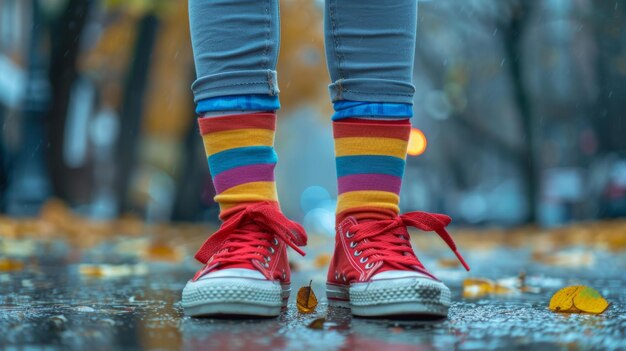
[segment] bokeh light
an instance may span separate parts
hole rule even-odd
[[[418,156],[424,153],[427,147],[427,140],[423,132],[416,128],[411,128],[410,136],[407,153],[411,156]]]

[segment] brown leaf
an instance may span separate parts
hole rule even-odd
[[[165,243],[155,243],[146,249],[146,257],[148,260],[159,261],[172,261],[170,262],[180,261],[182,258],[178,250],[174,247]]]
[[[316,307],[318,303],[317,299],[311,286],[312,281],[310,281],[309,286],[301,287],[298,292],[297,297],[297,303],[296,303],[298,310],[302,313],[310,313],[314,312]]]
[[[24,267],[24,263],[20,261],[15,260],[8,258],[0,258],[0,271],[11,271],[22,270]]]
[[[313,320],[307,327],[311,329],[318,330],[323,330],[324,328],[324,324],[326,320],[325,318],[320,318]]]

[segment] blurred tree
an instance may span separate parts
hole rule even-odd
[[[90,174],[87,169],[70,169],[64,160],[63,152],[64,148],[66,123],[71,92],[78,75],[77,65],[82,35],[89,12],[93,4],[93,0],[68,0],[60,16],[51,19],[50,28],[51,47],[50,49],[49,78],[52,89],[51,105],[46,116],[46,124],[48,128],[48,139],[50,143],[48,162],[55,196],[65,199],[76,198],[78,194],[88,192],[89,186]]]
[[[597,0],[591,2],[594,9],[591,23],[595,31],[595,37],[597,48],[597,54],[596,69],[599,89],[596,106],[595,123],[598,134],[602,136],[599,140],[600,151],[604,152],[619,151],[626,152],[626,119],[623,114],[626,109],[626,3],[619,1],[607,1]]]
[[[506,61],[512,83],[514,100],[521,120],[522,132],[524,143],[524,147],[521,154],[517,155],[519,159],[519,165],[522,170],[526,189],[526,195],[529,208],[525,221],[531,223],[536,221],[539,188],[538,186],[539,176],[537,168],[537,152],[536,133],[537,129],[527,88],[525,84],[525,74],[522,63],[524,46],[524,38],[525,30],[533,8],[533,2],[516,0],[510,2],[510,16],[500,17],[497,28],[503,33],[501,37]]]

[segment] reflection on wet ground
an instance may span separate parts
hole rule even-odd
[[[309,315],[299,314],[292,298],[289,306],[280,317],[273,319],[192,319],[183,316],[179,301],[181,288],[198,266],[190,259],[191,244],[180,248],[167,243],[157,251],[162,259],[151,259],[141,254],[152,241],[143,237],[121,238],[105,240],[91,247],[78,248],[64,240],[0,239],[0,286],[0,349],[83,349],[100,350],[134,349],[305,350],[444,350],[531,349],[535,350],[572,349],[626,349],[626,280],[623,273],[626,263],[623,253],[594,249],[592,263],[549,264],[538,260],[530,248],[506,246],[490,247],[471,247],[464,251],[472,265],[471,276],[458,267],[444,267],[436,258],[447,255],[445,251],[429,250],[423,261],[453,289],[455,302],[447,320],[423,321],[367,319],[352,318],[347,310],[328,307],[325,303],[323,285],[326,267],[320,253],[331,247],[328,238],[312,236],[309,257],[295,263],[294,290],[314,279],[314,289],[321,301],[315,313]],[[561,286],[583,284],[594,287],[611,302],[610,308],[601,315],[552,313],[546,308],[550,297]],[[463,278],[470,276],[497,279],[517,276],[521,270],[526,272],[526,283],[538,288],[539,292],[497,295],[468,299],[461,296]],[[309,325],[316,318],[325,318],[325,322],[312,329]],[[170,253],[182,252],[181,257]]]

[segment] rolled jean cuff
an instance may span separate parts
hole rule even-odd
[[[335,112],[332,117],[333,121],[354,117],[371,117],[375,119],[410,119],[413,115],[413,105],[408,103],[368,102],[343,100],[339,101],[335,101],[333,105]]]
[[[200,115],[207,112],[222,111],[275,111],[280,109],[280,103],[277,95],[273,96],[267,95],[252,94],[248,95],[238,95],[222,96],[205,99],[198,101],[196,108],[196,113]]]
[[[276,71],[272,70],[247,70],[243,71],[236,71],[214,74],[198,78],[191,86],[194,96],[194,101],[197,103],[202,100],[221,96],[244,95],[256,95],[254,94],[276,96],[279,94]]]
[[[367,78],[352,78],[348,79],[340,79],[329,85],[329,89],[332,102],[344,100],[348,100],[366,102],[376,102],[407,103],[412,104],[415,91],[414,85],[410,83],[394,80]]]

